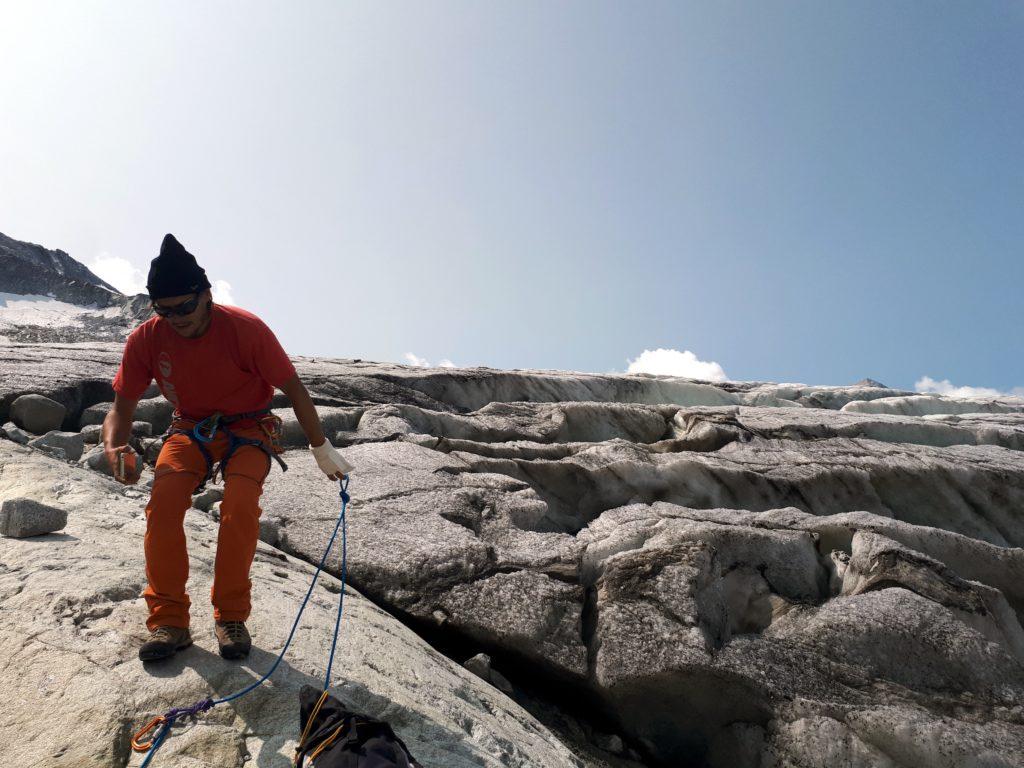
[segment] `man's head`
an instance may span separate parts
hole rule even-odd
[[[153,308],[155,313],[166,319],[173,329],[181,335],[192,339],[200,336],[207,330],[212,309],[212,293],[207,289],[197,293],[163,298],[153,301]]]
[[[212,304],[211,287],[204,270],[198,265],[194,257],[170,233],[163,238],[159,256],[152,260],[147,283],[147,289],[156,313],[166,318],[175,331],[184,336],[193,338],[202,335],[208,327]]]

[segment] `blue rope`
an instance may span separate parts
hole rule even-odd
[[[343,499],[341,516],[342,534],[341,584],[338,610],[330,654],[324,681],[324,691],[328,690],[335,652],[339,633],[343,610],[346,579],[347,559],[347,534],[345,518],[345,510],[348,496],[346,490],[349,476],[345,476],[341,490],[341,494]],[[328,552],[330,547],[329,543]]]
[[[341,511],[336,524],[309,588],[301,605],[283,649],[268,672],[260,679],[240,691],[220,699],[206,699],[197,703],[191,707],[173,709],[164,715],[165,721],[152,743],[140,768],[146,768],[169,733],[176,719],[182,716],[194,716],[219,704],[229,702],[242,696],[259,686],[271,676],[282,660],[293,638],[296,629],[340,528],[342,533],[341,591],[331,650],[324,682],[324,691],[328,690],[343,610],[347,564],[347,539],[346,510],[350,497],[347,492],[349,477],[345,476],[340,485]]]

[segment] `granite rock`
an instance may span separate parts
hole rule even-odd
[[[36,394],[25,394],[14,400],[10,407],[10,418],[18,426],[34,434],[40,434],[59,429],[67,413],[66,407],[60,403],[42,395]]]
[[[57,507],[39,502],[31,498],[15,497],[4,500],[0,506],[0,534],[14,538],[23,538],[42,535],[58,531],[64,528],[67,523],[67,512]]]

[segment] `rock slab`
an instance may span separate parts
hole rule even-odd
[[[56,449],[61,452],[66,460],[77,461],[81,458],[84,450],[84,437],[79,433],[53,430],[40,437],[32,440],[27,444],[31,447],[45,450]]]

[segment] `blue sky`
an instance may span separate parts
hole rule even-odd
[[[713,361],[729,378],[839,384],[869,376],[911,390],[924,377],[1007,392],[1024,385],[1020,330],[1024,325],[1024,4],[1008,2],[543,3],[0,2],[0,232],[57,248],[130,281],[147,268],[165,232],[174,232],[238,304],[264,317],[292,353],[400,361],[409,353],[432,363],[606,372],[659,348],[683,371]]]

